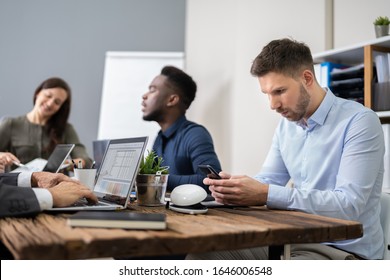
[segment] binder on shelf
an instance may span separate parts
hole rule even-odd
[[[330,86],[331,78],[331,74],[332,70],[337,69],[343,69],[348,67],[347,65],[330,62],[323,62],[321,63],[320,80],[320,85],[323,87],[328,87]]]
[[[387,53],[387,58],[388,66],[387,64],[388,68],[389,80],[390,82],[390,53]]]
[[[333,68],[330,73],[331,79],[329,87],[334,94],[339,97],[355,101],[364,105],[364,64],[359,64],[357,65],[348,67],[340,68],[342,67]]]
[[[382,124],[382,130],[383,128],[385,146],[384,163],[384,173],[383,180],[382,189],[390,189],[390,150],[389,152],[390,146],[390,124]]]
[[[348,99],[355,98],[363,98],[364,96],[364,89],[362,88],[355,88],[353,89],[346,89],[336,90],[334,94],[339,97]]]
[[[364,79],[362,78],[349,78],[351,79],[347,79],[341,80],[331,81],[330,86],[334,92],[337,89],[341,89],[339,90],[346,89],[350,89],[363,88],[364,86]]]
[[[375,83],[374,82],[372,91],[373,93],[373,108],[371,108],[375,111],[385,111],[390,110],[390,82],[384,82],[382,83]]]
[[[334,68],[331,72],[331,81],[340,80],[355,78],[363,78],[364,76],[364,63],[346,68],[341,69],[339,68]]]
[[[315,64],[314,65],[314,73],[319,84],[321,85],[321,64],[319,63]]]
[[[376,71],[377,75],[378,83],[382,83],[389,82],[390,80],[390,68],[389,53],[377,52],[374,53],[374,58],[376,67]]]

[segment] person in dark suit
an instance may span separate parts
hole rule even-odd
[[[97,198],[89,188],[63,174],[44,172],[24,172],[20,173],[0,173],[0,218],[5,217],[15,217],[35,215],[44,210],[54,207],[62,207],[70,205],[79,199],[84,197],[91,202],[97,202]],[[4,168],[4,164],[0,162],[0,172]]]

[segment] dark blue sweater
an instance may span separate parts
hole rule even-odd
[[[154,143],[153,148],[159,156],[162,156],[164,160],[163,165],[169,166],[168,189],[170,191],[175,187],[182,184],[196,184],[203,187],[209,192],[208,187],[203,184],[204,174],[198,169],[198,165],[203,164],[208,164],[218,171],[221,171],[221,165],[215,152],[213,142],[210,134],[205,127],[187,120],[185,116],[182,116],[170,127],[164,132],[160,131]]]

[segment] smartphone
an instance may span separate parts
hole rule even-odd
[[[198,167],[208,178],[213,179],[222,179],[219,175],[218,173],[212,166],[208,165],[198,165]]]

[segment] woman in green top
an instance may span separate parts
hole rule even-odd
[[[90,166],[92,162],[87,153],[84,145],[80,142],[77,134],[72,125],[68,123],[71,103],[71,90],[68,84],[64,80],[54,77],[46,80],[41,83],[36,90],[34,96],[34,108],[26,115],[13,118],[5,118],[0,124],[0,159],[4,160],[6,165],[10,166],[15,162],[26,163],[36,158],[42,158],[47,159],[57,144],[76,144],[70,156],[78,163],[80,159],[84,166]]]

